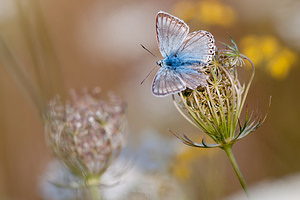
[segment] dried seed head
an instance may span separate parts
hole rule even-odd
[[[118,156],[124,144],[124,136],[126,127],[125,110],[125,106],[123,102],[112,94],[108,103],[99,99],[100,89],[96,89],[92,92],[84,91],[80,95],[73,91],[71,93],[71,100],[63,103],[58,96],[49,103],[48,110],[46,117],[46,133],[47,141],[55,156],[60,160],[76,175],[80,177],[100,176],[107,168]]]
[[[209,65],[204,68],[205,72],[209,77],[207,81],[208,85],[205,87],[200,87],[195,90],[185,90],[179,94],[180,99],[177,103],[174,97],[174,101],[175,105],[183,116],[195,126],[210,137],[216,144],[208,145],[203,139],[202,144],[191,141],[187,136],[183,135],[182,136],[174,134],[187,145],[201,147],[220,147],[233,144],[236,140],[240,139],[256,129],[263,121],[255,119],[252,123],[248,121],[247,111],[245,123],[242,127],[239,123],[239,120],[250,85],[254,75],[254,70],[246,88],[239,82],[237,67],[245,65],[243,59],[245,59],[252,63],[247,57],[239,53],[236,43],[232,40],[233,46],[226,45],[226,48],[221,50],[217,50],[214,60]],[[185,115],[180,109],[180,107],[187,111],[189,116]]]

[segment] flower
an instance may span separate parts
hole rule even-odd
[[[50,101],[47,112],[45,116],[45,129],[47,141],[55,156],[68,167],[71,173],[88,181],[90,177],[97,178],[101,176],[112,162],[118,157],[124,144],[124,138],[126,126],[125,113],[125,106],[123,102],[111,94],[109,103],[99,99],[100,90],[97,88],[90,93],[87,91],[83,91],[82,95],[78,95],[75,91],[71,91],[71,100],[63,103],[59,96]],[[93,181],[99,181],[96,179]]]
[[[234,38],[230,37],[233,44],[232,46],[224,43],[221,43],[227,47],[221,51],[217,52],[218,59],[214,61],[220,62],[228,68],[233,67],[239,66],[241,67],[245,65],[244,59],[245,57],[244,55],[240,53],[237,45],[233,39]]]
[[[266,70],[271,74],[271,76],[277,79],[282,79],[286,78],[290,71],[292,67],[296,62],[297,58],[296,54],[288,48],[286,47],[284,47],[280,52],[280,54],[269,61],[266,66]]]
[[[255,66],[261,68],[271,75],[274,79],[283,79],[287,77],[292,68],[295,64],[297,60],[296,53],[286,46],[280,44],[277,38],[271,35],[255,36],[257,35],[247,35],[241,39],[241,45],[244,53],[249,56],[252,60]]]
[[[175,177],[176,177],[182,181],[185,180],[191,179],[193,176],[192,170],[193,165],[195,165],[197,161],[202,161],[206,159],[204,158],[211,157],[212,157],[215,152],[211,151],[195,151],[194,152],[192,148],[187,148],[185,145],[184,148],[180,148],[179,150],[180,150],[176,155],[175,159],[176,164],[172,164],[171,169],[171,170]]]
[[[216,50],[214,60],[208,65],[203,68],[208,77],[206,86],[199,87],[195,90],[188,89],[179,93],[179,99],[177,102],[173,94],[173,101],[175,106],[178,110],[187,120],[201,131],[211,138],[214,143],[207,143],[203,138],[201,143],[195,142],[190,139],[185,135],[180,135],[170,131],[185,144],[193,147],[208,148],[218,147],[224,150],[227,155],[244,191],[247,196],[249,196],[247,184],[239,168],[232,151],[232,147],[235,142],[243,138],[258,128],[266,118],[262,119],[257,118],[251,120],[252,113],[248,119],[248,110],[246,107],[246,114],[244,124],[241,124],[240,116],[242,112],[249,88],[254,77],[255,68],[252,61],[244,55],[239,52],[235,41],[231,38],[233,45],[225,45],[225,49]],[[253,71],[247,86],[241,84],[238,78],[238,67],[244,66],[243,58],[251,64]],[[188,112],[187,116],[184,112]]]
[[[239,52],[236,44],[232,38],[232,46],[228,45],[223,49],[217,50],[214,60],[205,69],[206,73],[209,77],[207,87],[200,87],[195,90],[186,90],[178,94],[181,99],[177,102],[173,94],[174,103],[179,112],[190,122],[202,132],[209,136],[214,142],[214,144],[208,144],[203,138],[202,143],[193,142],[185,135],[180,135],[173,133],[185,144],[196,147],[224,147],[233,145],[236,141],[244,137],[255,130],[263,121],[257,118],[250,122],[250,117],[248,120],[248,112],[246,108],[246,115],[244,125],[240,125],[240,117],[250,85],[254,76],[254,70],[246,88],[243,84],[241,84],[238,78],[237,66],[244,66],[243,58],[252,63],[248,58]],[[183,112],[187,110],[188,116]]]
[[[237,18],[234,9],[228,5],[227,5],[216,0],[212,1],[204,0],[206,1],[201,1],[198,3],[193,2],[189,1],[180,1],[174,5],[174,12],[181,18],[186,21],[190,20],[194,20],[201,24],[209,26],[210,25],[215,25],[219,26],[228,27],[232,26],[236,21]]]

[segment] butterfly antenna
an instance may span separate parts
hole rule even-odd
[[[149,76],[157,66],[155,66],[148,74],[141,82],[140,84],[142,85],[144,82]]]
[[[153,54],[150,50],[147,49],[144,45],[140,44],[144,50],[145,50],[152,55],[152,56],[157,57],[157,56]]]

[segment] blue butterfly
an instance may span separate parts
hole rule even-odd
[[[165,12],[159,11],[156,17],[156,31],[157,39],[161,54],[164,58],[156,63],[161,67],[154,78],[152,86],[152,93],[156,96],[161,97],[177,93],[186,89],[186,88],[195,89],[199,86],[206,86],[208,76],[201,72],[202,68],[211,62],[215,52],[215,42],[212,34],[206,31],[201,30],[195,32],[189,33],[189,27],[185,22],[180,19]]]

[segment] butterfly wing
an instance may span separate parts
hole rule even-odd
[[[195,70],[195,66],[181,66],[183,67],[178,67],[176,70],[176,72],[183,82],[185,83],[186,87],[195,90],[199,85],[203,86],[207,86],[207,80],[208,76],[203,73],[199,72],[196,68]]]
[[[162,97],[167,95],[176,93],[182,91],[186,89],[186,85],[185,84],[182,80],[179,73],[175,71],[166,67],[161,67],[163,68],[160,68],[157,74],[154,79],[152,86],[152,92],[155,96],[159,96]]]
[[[183,42],[176,53],[175,54],[182,62],[198,66],[202,66],[206,65],[211,62],[215,52],[215,42],[212,34],[206,31],[201,30],[199,31],[193,32],[189,34],[188,35]]]
[[[189,30],[188,26],[185,22],[181,20],[176,17],[164,12],[161,11],[157,13],[156,20],[156,29],[157,39],[161,54],[165,58],[175,54],[178,50],[182,43],[186,38],[188,34]]]
[[[203,31],[199,31],[188,34],[189,28],[183,21],[167,13],[161,11],[157,14],[156,21],[156,27],[157,39],[162,56],[170,63],[174,62],[175,65],[179,60],[182,65],[171,68],[164,66],[161,67],[154,79],[152,87],[152,91],[155,96],[165,96],[171,94],[177,93],[186,89],[187,87],[191,89],[196,89],[199,85],[206,86],[208,76],[198,71],[204,66],[211,62],[215,52],[215,44],[213,36],[209,32]]]

